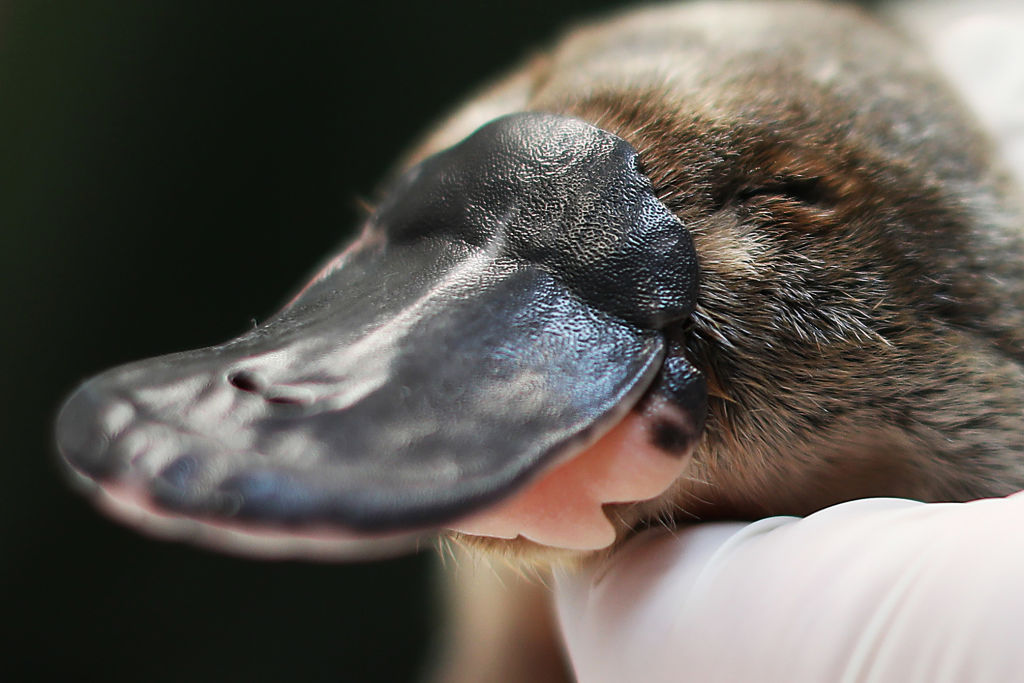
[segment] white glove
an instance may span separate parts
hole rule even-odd
[[[868,681],[905,682],[1024,681],[1024,491],[1011,497],[958,504],[928,504],[896,499],[868,499],[837,505],[805,518],[775,517],[750,524],[722,523],[642,533],[604,563],[577,574],[558,573],[555,590],[559,619],[574,669],[581,682],[721,681],[798,682]]]

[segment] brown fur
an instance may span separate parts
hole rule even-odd
[[[427,154],[478,123],[475,114],[531,109],[576,115],[624,138],[636,147],[659,195],[694,235],[701,266],[699,307],[687,327],[674,331],[692,362],[708,376],[711,390],[706,428],[689,473],[657,501],[609,509],[623,538],[633,527],[657,520],[760,517],[775,514],[805,514],[830,504],[863,496],[891,495],[936,502],[1004,494],[1024,488],[1024,282],[1022,222],[985,140],[924,59],[894,33],[853,9],[807,3],[708,4],[648,10],[574,31],[556,49],[457,114],[415,156]],[[537,550],[536,560],[551,556],[531,544],[515,540],[512,555]],[[483,545],[500,551],[507,543],[484,541]]]
[[[853,8],[799,3],[707,4],[646,10],[575,30],[556,47],[458,111],[412,156],[413,160],[446,146],[500,113],[528,109],[575,115],[623,137],[636,148],[657,192],[693,234],[701,264],[700,301],[691,322],[672,333],[708,379],[710,395],[706,427],[689,470],[667,494],[653,501],[608,508],[621,539],[643,525],[715,518],[755,518],[777,514],[806,514],[836,502],[867,496],[897,496],[937,502],[1008,494],[1024,486],[1024,221],[1006,178],[993,160],[988,142],[921,56],[898,35]],[[523,541],[476,540],[475,546],[532,563],[570,562],[582,559]]]

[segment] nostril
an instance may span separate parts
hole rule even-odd
[[[259,393],[263,387],[264,384],[261,378],[255,373],[243,370],[232,373],[228,377],[228,382],[239,390],[251,393]]]

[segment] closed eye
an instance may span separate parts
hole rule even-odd
[[[738,201],[746,202],[759,197],[770,198],[778,198],[820,208],[831,208],[834,202],[832,197],[820,178],[790,178],[776,180],[760,186],[741,189],[737,194]]]

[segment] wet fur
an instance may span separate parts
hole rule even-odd
[[[575,115],[623,137],[638,149],[645,169],[662,199],[693,233],[701,263],[700,303],[691,321],[672,332],[694,364],[707,375],[711,391],[706,426],[686,477],[659,500],[609,509],[622,537],[648,523],[806,513],[843,500],[884,494],[933,501],[1003,495],[1024,487],[1024,283],[1022,222],[1013,189],[993,159],[989,144],[925,59],[897,34],[856,9],[807,3],[699,4],[647,10],[576,30],[554,49],[458,112],[412,158],[420,158],[505,110],[528,109]],[[484,541],[484,548],[537,561],[568,559],[523,541]]]

